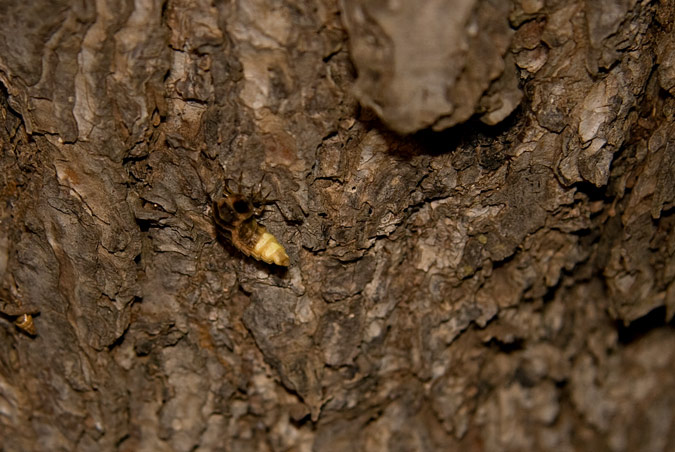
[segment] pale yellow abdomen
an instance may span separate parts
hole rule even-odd
[[[283,247],[273,235],[266,231],[260,236],[260,237],[253,250],[253,256],[269,264],[273,264],[281,266],[287,266],[290,264],[290,260]]]

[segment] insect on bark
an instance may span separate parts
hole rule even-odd
[[[32,336],[36,336],[36,331],[32,316],[29,314],[21,314],[13,323],[20,329],[28,334]]]
[[[226,236],[236,248],[246,255],[270,264],[286,267],[290,265],[290,260],[284,248],[272,234],[268,232],[264,226],[259,224],[256,219],[260,216],[264,208],[265,200],[258,195],[247,198],[240,193],[236,193],[231,190],[226,181],[223,196],[213,202],[214,221],[219,232]]]

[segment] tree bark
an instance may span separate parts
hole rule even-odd
[[[434,0],[417,4],[401,2],[266,0],[0,1],[0,147],[0,451],[225,451],[675,450],[675,34],[673,1]],[[214,227],[212,205],[230,179],[246,197],[257,190],[269,192],[268,207],[259,219],[287,250],[291,263],[287,270],[247,257]],[[33,318],[35,335],[21,321]]]

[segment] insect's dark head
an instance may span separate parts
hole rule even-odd
[[[236,196],[232,195],[230,201],[231,207],[235,214],[240,216],[247,217],[253,215],[254,211],[254,207],[251,202],[245,199],[240,196]]]
[[[262,180],[258,185],[256,190],[252,190],[249,196],[242,195],[241,176],[236,188],[233,187],[234,181],[227,179],[213,203],[214,220],[217,226],[222,230],[231,231],[235,229],[240,225],[250,219],[261,215],[264,210],[266,204],[269,204],[268,198],[269,194],[265,195],[262,194]]]
[[[235,228],[240,224],[258,213],[253,203],[241,195],[231,193],[226,191],[223,196],[213,202],[214,219],[218,227],[225,230],[231,230]]]

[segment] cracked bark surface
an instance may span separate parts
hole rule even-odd
[[[675,121],[675,5],[672,1],[434,0],[414,10],[405,2],[263,0],[219,2],[201,0],[0,2],[0,142],[0,450],[238,451],[633,450],[675,450]],[[260,220],[284,245],[292,263],[286,271],[248,258],[216,235],[210,204],[226,180],[241,178],[245,193],[261,182],[273,201]],[[23,314],[33,314],[37,334],[31,337],[12,323]]]

